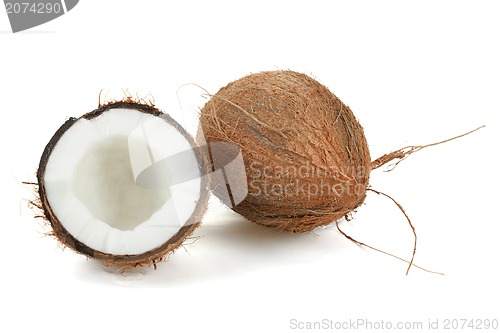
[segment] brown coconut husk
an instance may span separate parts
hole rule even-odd
[[[365,201],[371,167],[371,160],[363,129],[348,106],[317,81],[306,75],[291,71],[273,71],[249,75],[229,84],[214,95],[201,111],[201,125],[207,142],[223,141],[237,144],[241,149],[246,168],[250,195],[232,209],[256,223],[293,232],[303,232],[312,230],[317,227],[327,225],[354,210]],[[270,189],[267,195],[263,194],[268,184]],[[318,193],[311,193],[314,188]]]
[[[192,235],[196,228],[200,226],[202,218],[207,208],[208,201],[207,182],[207,177],[202,177],[200,197],[195,210],[190,218],[178,232],[163,244],[149,251],[140,254],[128,255],[118,255],[102,252],[91,248],[78,240],[68,232],[53,211],[47,198],[44,183],[44,178],[46,166],[52,152],[59,140],[64,134],[78,119],[70,118],[58,129],[47,145],[42,155],[37,173],[38,182],[36,185],[38,197],[30,203],[34,208],[43,211],[35,217],[41,217],[49,223],[52,230],[49,234],[57,238],[63,246],[71,249],[92,259],[97,260],[106,266],[115,266],[125,269],[140,266],[152,266],[156,268],[156,264],[166,258],[182,245],[184,241]],[[103,113],[116,108],[132,109],[159,117],[173,126],[189,141],[197,158],[201,172],[206,175],[209,171],[207,160],[194,140],[177,122],[151,104],[143,104],[129,96],[123,101],[114,101],[101,105],[99,102],[99,108],[80,117],[89,120],[99,116]]]
[[[389,195],[369,188],[369,176],[371,171],[391,162],[389,172],[410,155],[424,148],[444,143],[467,135],[483,127],[446,140],[421,146],[408,146],[370,161],[370,155],[363,129],[348,106],[321,84],[307,75],[291,71],[273,71],[252,74],[235,81],[220,89],[205,105],[201,111],[201,126],[207,142],[230,142],[240,147],[245,164],[249,195],[242,201],[231,208],[255,223],[292,232],[305,232],[335,222],[340,233],[353,242],[399,259],[409,264],[407,274],[411,266],[435,273],[412,263],[416,252],[417,235],[412,222],[402,206]],[[414,236],[413,254],[409,261],[356,240],[341,230],[338,221],[342,217],[350,218],[350,214],[364,202],[368,190],[391,199],[405,216]],[[293,189],[298,181],[308,189],[343,189],[343,191],[296,193],[283,191],[284,187]],[[258,185],[271,180],[271,186],[283,190],[279,193],[257,191],[252,194],[252,189],[259,189]],[[213,192],[221,198],[226,193],[218,193],[215,186]],[[296,169],[309,171],[297,176]],[[278,168],[284,172],[273,172]]]

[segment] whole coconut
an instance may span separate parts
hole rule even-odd
[[[231,208],[253,222],[294,232],[304,232],[330,223],[346,215],[362,204],[365,198],[371,169],[369,151],[363,130],[350,109],[324,86],[307,75],[291,71],[270,71],[249,75],[233,82],[221,89],[206,103],[201,112],[201,124],[207,143],[222,142],[234,143],[240,147],[245,165],[248,188],[248,194],[244,200]]]

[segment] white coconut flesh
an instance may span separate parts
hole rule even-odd
[[[44,178],[46,196],[52,211],[63,226],[73,237],[92,249],[115,255],[131,255],[144,253],[165,243],[183,227],[194,212],[201,193],[201,175],[197,158],[188,139],[171,124],[160,117],[130,109],[111,109],[90,120],[80,118],[63,134],[55,146],[47,162]]]

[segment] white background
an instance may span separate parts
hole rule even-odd
[[[65,16],[23,33],[11,34],[6,13],[0,12],[0,93],[1,177],[0,288],[0,331],[117,332],[219,331],[224,332],[292,332],[290,320],[306,321],[367,319],[375,322],[422,321],[426,329],[428,320],[500,318],[499,285],[498,155],[500,96],[500,4],[496,1],[227,1],[114,1],[82,1]],[[33,181],[42,150],[57,128],[70,116],[77,117],[97,107],[99,91],[107,98],[121,98],[123,89],[140,96],[154,96],[157,106],[183,121],[194,118],[195,109],[204,105],[199,91],[191,85],[176,94],[183,84],[196,83],[213,93],[229,82],[252,72],[286,68],[313,75],[350,106],[363,125],[373,158],[409,144],[424,144],[450,137],[485,124],[485,128],[465,138],[418,152],[391,172],[373,171],[370,183],[376,189],[390,194],[404,206],[419,234],[416,264],[445,273],[445,277],[413,269],[405,277],[406,263],[352,244],[331,227],[306,234],[285,234],[251,224],[214,201],[202,227],[195,233],[202,238],[178,251],[155,270],[143,269],[122,275],[60,247],[53,238],[43,236],[44,226],[26,206],[33,193],[22,181]],[[371,193],[345,230],[356,239],[409,259],[412,248],[412,235],[402,214],[389,200]]]

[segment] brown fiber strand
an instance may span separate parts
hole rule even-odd
[[[417,236],[416,231],[409,217],[402,206],[393,198],[390,196],[382,192],[374,190],[375,189],[368,188],[367,190],[375,193],[379,195],[382,195],[388,198],[394,202],[404,215],[405,216],[412,231],[414,236],[414,243],[412,256],[407,269],[406,274],[408,275],[410,269],[413,263],[416,252],[417,244]]]
[[[101,98],[103,90],[102,88],[98,95],[98,108],[101,109],[114,104],[120,103],[139,104],[146,105],[154,109],[156,103],[154,97],[150,94],[143,96],[141,96],[137,93],[135,97],[130,93],[128,89],[122,89],[122,94],[123,94],[122,98],[118,99],[108,98],[110,99],[105,99],[101,103]]]
[[[444,275],[443,273],[429,270],[415,264],[398,256],[376,248],[365,243],[359,241],[348,235],[340,228],[338,220],[336,221],[335,221],[337,229],[344,237],[358,245],[363,247],[363,246],[378,252],[385,254],[409,264],[409,266],[413,266],[427,272],[440,275]]]
[[[393,160],[399,160],[389,166],[387,171],[391,171],[402,161],[412,154],[420,150],[425,148],[442,144],[465,136],[477,131],[486,126],[484,125],[468,132],[448,139],[433,143],[421,146],[408,146],[384,155],[378,158],[371,162],[371,170],[376,169],[384,165]]]

